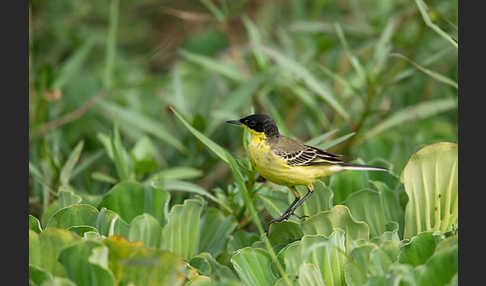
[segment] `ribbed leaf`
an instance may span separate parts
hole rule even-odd
[[[322,211],[305,220],[302,224],[302,231],[306,234],[320,234],[328,237],[331,233],[337,229],[345,230],[347,248],[349,248],[351,242],[360,239],[369,240],[369,228],[366,223],[357,221],[352,217],[348,208],[342,205],[338,205],[327,211]]]
[[[29,264],[39,267],[55,276],[65,276],[64,267],[56,260],[61,250],[61,249],[71,244],[80,239],[80,237],[74,233],[66,230],[54,228],[48,228],[38,234],[33,231],[29,230]]]
[[[62,186],[63,185],[68,185],[70,179],[73,171],[74,167],[79,160],[80,155],[82,151],[84,143],[83,141],[80,141],[76,146],[69,156],[66,162],[62,168],[61,171],[59,179]]]
[[[50,221],[48,222],[47,227],[51,227],[67,229],[73,226],[89,226],[96,227],[96,219],[98,215],[98,210],[94,207],[90,205],[84,204],[78,204],[63,208],[56,212]]]
[[[108,264],[111,270],[115,275],[116,285],[133,285],[156,286],[175,286],[182,285],[184,280],[183,269],[184,265],[182,260],[177,256],[167,251],[160,250],[146,247],[140,242],[130,242],[117,236],[104,239],[103,244],[109,248]]]
[[[129,223],[137,216],[146,213],[152,215],[162,225],[164,225],[166,220],[168,203],[170,199],[170,194],[167,192],[159,188],[153,188],[149,186],[144,186],[136,182],[122,182],[116,185],[108,192],[104,196],[98,206],[99,210],[104,207],[118,213],[122,219]]]
[[[190,260],[190,264],[199,270],[200,273],[209,277],[214,281],[228,281],[233,280],[238,281],[237,276],[232,272],[230,268],[226,266],[221,264],[208,253],[207,252],[203,252],[194,257]]]
[[[38,219],[35,217],[29,214],[28,216],[29,218],[29,230],[31,230],[37,233],[40,233],[42,230],[42,228]]]
[[[255,233],[249,232],[242,230],[238,230],[231,235],[227,244],[227,249],[228,253],[232,255],[234,251],[250,246],[255,242],[259,240],[259,237]]]
[[[200,225],[202,206],[201,202],[199,200],[191,199],[186,199],[183,205],[180,204],[173,206],[168,216],[168,222],[163,228],[160,248],[168,250],[185,259],[189,259],[198,253],[200,240]]]
[[[96,219],[96,227],[100,234],[108,237],[109,236],[118,235],[128,239],[129,226],[118,214],[113,211],[109,210],[103,207],[99,212],[99,213]]]
[[[77,243],[62,250],[58,259],[63,265],[68,278],[73,281],[79,286],[105,286],[115,285],[115,279],[113,273],[108,268],[108,248],[99,242],[88,240]]]
[[[404,238],[409,238],[414,235],[426,231],[435,231],[439,230],[443,232],[451,230],[454,223],[457,223],[458,215],[458,157],[457,144],[443,142],[424,147],[412,156],[402,172],[401,177],[401,181],[409,198],[405,211],[405,223]]]
[[[325,286],[325,285],[319,270],[318,267],[311,263],[304,263],[299,267],[298,278],[298,285],[301,286]]]
[[[262,286],[273,285],[277,277],[273,273],[271,269],[271,259],[269,254],[265,250],[247,247],[237,251],[231,258],[231,262],[241,280],[248,286]]]
[[[212,256],[217,257],[223,250],[229,237],[230,233],[234,230],[237,225],[237,223],[233,220],[232,216],[225,217],[222,212],[214,208],[210,208],[201,220],[201,233],[200,238],[199,252],[209,252]]]
[[[349,207],[352,215],[358,220],[366,222],[370,229],[371,239],[378,236],[385,232],[387,223],[394,221],[398,222],[402,222],[403,216],[400,205],[399,199],[397,193],[393,194],[392,191],[388,190],[383,185],[383,190],[379,192],[370,189],[366,189],[350,194],[344,204]]]
[[[128,241],[141,241],[145,246],[157,248],[160,244],[162,229],[157,220],[153,216],[144,213],[144,214],[138,216],[133,219],[130,224],[128,236]]]

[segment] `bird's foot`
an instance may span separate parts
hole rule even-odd
[[[310,216],[304,215],[301,216],[294,213],[292,215],[300,219],[308,218]]]

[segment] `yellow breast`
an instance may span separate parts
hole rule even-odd
[[[251,132],[252,138],[248,146],[248,155],[252,164],[261,176],[270,181],[277,184],[289,186],[300,185],[308,185],[320,177],[327,176],[330,170],[315,166],[288,166],[285,160],[273,152],[263,133]]]

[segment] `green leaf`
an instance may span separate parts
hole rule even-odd
[[[268,237],[270,241],[276,252],[277,252],[285,246],[294,241],[300,240],[303,235],[303,233],[299,224],[294,222],[288,221],[282,221],[284,222],[274,223],[269,226],[269,233]]]
[[[199,249],[200,237],[200,225],[202,206],[201,202],[199,200],[191,199],[186,199],[183,205],[178,204],[173,206],[168,216],[168,222],[163,228],[160,248],[168,250],[185,259],[189,259],[195,255],[196,255]]]
[[[449,42],[457,49],[458,47],[458,43],[449,35],[442,30],[437,25],[433,23],[427,13],[427,7],[423,0],[415,0],[415,2],[426,25],[428,26],[438,34]]]
[[[414,61],[403,55],[394,53],[389,56],[392,56],[400,58],[406,61],[411,64],[416,68],[434,79],[438,81],[453,87],[457,90],[458,86],[457,82],[454,81],[447,77],[432,70],[426,68],[420,65]]]
[[[109,15],[109,21],[108,34],[106,40],[106,61],[105,65],[104,74],[103,85],[105,89],[110,89],[112,86],[112,80],[115,68],[116,53],[117,35],[118,26],[119,4],[119,0],[112,0],[110,4]]]
[[[346,120],[350,119],[349,115],[342,106],[336,99],[331,90],[327,85],[320,81],[310,72],[302,65],[293,60],[286,56],[274,50],[264,47],[257,47],[268,55],[276,60],[277,63],[285,70],[292,73],[297,79],[304,81],[308,88],[314,92],[319,96],[325,100],[334,110]]]
[[[205,197],[217,203],[226,209],[227,211],[232,212],[231,208],[222,200],[214,196],[203,188],[198,185],[188,182],[176,180],[171,180],[159,181],[155,178],[150,184],[156,188],[161,188],[168,191],[178,191],[194,193]]]
[[[107,237],[116,235],[121,236],[128,239],[129,226],[116,212],[109,210],[103,207],[99,212],[99,213],[96,219],[96,227],[100,234]]]
[[[215,260],[213,256],[207,252],[203,252],[193,257],[190,261],[191,265],[199,270],[199,272],[206,276],[208,276],[214,281],[228,281],[233,280],[238,281],[236,275],[232,272],[230,268],[226,266],[221,264]]]
[[[185,275],[183,273],[184,263],[180,258],[170,252],[152,248],[147,248],[140,242],[130,242],[118,236],[113,236],[104,240],[103,243],[109,250],[108,254],[109,266],[111,270],[115,275],[116,285],[126,285],[165,286],[172,286],[183,285]]]
[[[324,149],[324,150],[328,149],[345,141],[349,138],[355,135],[355,132],[352,132],[345,135],[339,137],[335,139],[323,143],[316,146],[317,148]]]
[[[248,247],[236,251],[236,252],[231,258],[231,262],[239,277],[243,281],[245,285],[252,286],[260,286],[273,285],[277,278],[272,272],[271,267],[272,260],[269,254],[265,250]]]
[[[250,246],[255,242],[259,240],[259,237],[255,233],[242,230],[237,230],[239,231],[234,232],[230,237],[227,244],[227,252],[232,255],[234,251],[236,251],[242,248]]]
[[[227,151],[200,132],[190,125],[178,112],[171,108],[171,109],[179,120],[183,123],[186,128],[205,145],[212,151],[222,160],[226,163],[229,164],[229,157],[232,157],[231,156]]]
[[[117,213],[124,220],[130,223],[135,217],[144,213],[147,213],[156,218],[160,225],[164,225],[166,221],[168,204],[170,197],[169,193],[159,188],[153,188],[149,186],[144,186],[136,182],[126,181],[128,182],[122,182],[116,185],[108,192],[104,196],[98,206],[99,210],[104,207]]]
[[[400,219],[400,207],[398,195],[389,194],[388,196],[382,192],[387,192],[387,190],[379,192],[368,189],[365,189],[360,191],[350,194],[345,201],[345,205],[349,207],[352,215],[358,220],[366,222],[370,229],[371,238],[377,237],[385,232],[386,228],[386,224],[396,219]]]
[[[282,215],[284,211],[288,208],[289,204],[291,204],[288,202],[294,199],[289,199],[290,193],[289,195],[289,191],[286,187],[282,187],[285,189],[280,188],[271,190],[272,189],[267,188],[260,190],[257,194],[258,198],[262,201],[265,209],[270,215],[272,217],[278,217]],[[302,211],[301,212],[300,208],[295,212],[300,215]]]
[[[63,189],[65,190],[60,190],[58,193],[59,195],[58,199],[60,208],[62,208],[72,206],[81,203],[82,199],[81,197],[77,195],[72,191],[68,189]]]
[[[66,229],[73,232],[79,235],[79,236],[84,237],[85,233],[87,232],[94,233],[98,233],[98,231],[95,227],[91,226],[83,225],[75,225],[77,226],[72,226]]]
[[[435,250],[437,243],[438,238],[433,236],[432,232],[422,232],[416,236],[412,237],[409,242],[405,243],[400,250],[399,262],[405,264],[409,264],[413,266],[423,265],[433,254]]]
[[[56,212],[46,225],[46,228],[51,227],[67,229],[73,226],[95,226],[96,218],[98,215],[98,210],[94,207],[90,205],[84,204],[78,204],[63,208]]]
[[[146,135],[137,141],[135,145],[131,151],[131,154],[134,160],[134,168],[137,175],[143,174],[150,173],[156,170],[158,166],[156,161],[154,159],[154,147],[150,139]]]
[[[122,144],[120,135],[118,129],[117,125],[115,125],[113,136],[111,139],[111,145],[113,152],[113,160],[118,174],[121,181],[129,180],[134,178],[133,169],[133,163],[127,151]]]
[[[162,229],[158,222],[155,218],[148,214],[143,214],[138,216],[133,219],[130,224],[128,236],[128,241],[135,241],[140,240],[145,246],[157,248],[160,244]]]
[[[183,144],[170,132],[163,126],[161,122],[148,117],[136,111],[129,109],[123,108],[116,104],[106,101],[100,100],[99,104],[109,112],[103,115],[105,115],[115,120],[119,121],[125,125],[134,127],[150,134],[165,142],[171,146],[175,148],[181,152],[185,153],[187,150]]]
[[[302,230],[304,234],[320,234],[328,237],[337,229],[344,230],[346,238],[346,248],[349,248],[352,241],[363,239],[368,241],[369,237],[369,228],[367,224],[363,222],[356,221],[354,217],[352,217],[348,207],[341,205],[337,205],[328,211],[322,211],[305,220],[302,224]]]
[[[67,229],[73,226],[91,226],[95,227],[96,219],[98,215],[98,210],[94,207],[90,205],[84,204],[78,204],[67,207],[61,209],[54,214],[52,218],[48,223],[46,227],[51,227]]]
[[[72,244],[80,239],[80,237],[74,233],[66,230],[54,228],[48,228],[38,234],[31,230],[29,230],[29,264],[40,268],[56,276],[65,276],[64,268],[57,260],[58,255],[63,248]]]
[[[68,278],[73,281],[79,286],[104,285],[115,285],[115,279],[113,273],[108,268],[108,248],[100,243],[94,241],[86,240],[65,248],[60,252],[58,260],[62,263],[66,272]]]
[[[337,230],[327,238],[321,235],[304,235],[301,240],[290,244],[287,248],[283,249],[279,255],[284,258],[286,272],[292,275],[299,275],[301,265],[308,263],[315,265],[321,278],[325,285],[344,285],[344,264],[346,261],[345,255],[346,251],[345,242],[345,233],[341,230]]]
[[[68,185],[73,171],[74,167],[78,161],[84,145],[84,141],[80,141],[76,146],[69,156],[66,162],[62,168],[60,173],[59,178],[61,185]]]
[[[457,242],[456,244],[442,249],[434,254],[424,265],[418,266],[415,270],[415,274],[420,285],[429,285],[434,286],[445,285],[450,282],[456,276],[457,281],[458,265],[458,247]]]
[[[165,169],[153,175],[150,180],[155,182],[169,180],[182,180],[193,179],[201,177],[203,175],[203,171],[200,170],[195,168],[189,167],[174,167],[166,169]]]
[[[330,210],[333,206],[333,199],[334,193],[321,181],[319,180],[313,183],[314,187],[314,194],[309,198],[296,210],[295,214],[302,215],[311,216],[321,211]],[[302,197],[307,193],[308,189],[302,186],[298,186],[297,189]],[[289,200],[289,204],[294,200],[294,196]]]
[[[46,271],[40,267],[33,265],[29,265],[29,283],[33,283],[35,285],[40,285],[45,282],[48,283],[48,282],[52,282],[53,278],[52,274]]]
[[[215,72],[224,76],[237,82],[244,82],[247,80],[242,73],[238,69],[237,65],[229,65],[218,60],[205,56],[192,53],[182,50],[179,51],[182,57],[189,61],[197,64],[211,71]]]
[[[210,208],[205,215],[201,218],[201,232],[200,237],[199,252],[209,252],[212,256],[217,257],[223,250],[225,246],[231,232],[236,228],[237,224],[233,219],[232,216],[225,217],[222,212],[214,208]]]
[[[445,232],[451,230],[454,223],[457,223],[458,215],[458,157],[457,144],[451,143],[441,142],[424,147],[411,157],[401,174],[400,178],[404,186],[409,199],[405,211],[405,223],[404,238],[409,238],[419,233],[426,231],[440,231]]]
[[[52,85],[52,89],[62,88],[71,78],[75,77],[80,70],[82,65],[95,43],[95,37],[89,37],[81,46],[81,47],[74,52],[72,56],[69,57],[66,61],[60,68],[56,78]]]
[[[318,267],[311,263],[304,263],[300,265],[298,273],[298,285],[301,286],[325,286],[325,285]]]
[[[419,120],[430,117],[443,112],[453,109],[457,108],[457,99],[437,99],[423,102],[413,106],[409,106],[401,110],[395,112],[389,117],[375,125],[371,130],[367,131],[363,138],[358,141],[357,145],[361,144],[368,139],[386,130],[406,122],[414,120]]]
[[[54,277],[52,281],[46,281],[43,283],[39,285],[41,286],[77,286],[74,282],[69,279],[60,277]]]
[[[29,220],[29,230],[31,230],[37,233],[40,233],[42,230],[42,228],[38,219],[35,217],[29,214],[28,216]]]

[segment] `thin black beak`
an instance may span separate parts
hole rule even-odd
[[[242,123],[238,120],[229,120],[225,122],[228,123],[238,125],[242,125]]]

